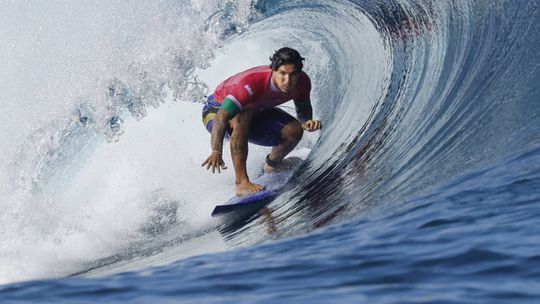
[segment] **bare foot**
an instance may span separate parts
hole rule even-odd
[[[263,166],[264,173],[268,174],[269,173],[274,173],[278,172],[278,168],[276,167],[271,166],[269,165],[265,162]]]
[[[249,181],[245,181],[238,184],[236,186],[236,195],[239,196],[243,195],[252,194],[265,189],[265,187],[261,185],[252,183]]]
[[[266,162],[264,163],[263,168],[264,172],[268,174],[269,173],[275,173],[288,170],[292,170],[293,168],[297,166],[303,161],[301,158],[297,157],[291,157],[283,160],[279,165],[275,167],[271,166]]]

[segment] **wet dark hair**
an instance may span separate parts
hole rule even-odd
[[[276,51],[270,58],[269,58],[271,62],[270,66],[273,70],[277,70],[281,65],[288,64],[294,64],[300,72],[303,67],[303,61],[306,58],[301,57],[298,51],[288,47],[284,47]]]

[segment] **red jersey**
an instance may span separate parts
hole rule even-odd
[[[221,104],[227,98],[233,100],[241,110],[246,109],[264,110],[269,109],[286,102],[292,99],[299,102],[310,101],[311,82],[307,74],[301,71],[296,87],[288,93],[284,93],[271,81],[272,69],[267,65],[252,68],[234,75],[218,85],[214,93],[214,98],[217,103]]]

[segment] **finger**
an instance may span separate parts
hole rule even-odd
[[[201,167],[202,167],[208,163],[208,159],[204,161],[201,165]]]

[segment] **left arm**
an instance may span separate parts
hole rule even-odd
[[[313,120],[313,111],[312,106],[310,100],[302,101],[294,100],[295,107],[297,114],[297,116],[302,125],[302,128],[307,131],[312,132],[318,130],[322,128],[322,123],[318,120]]]

